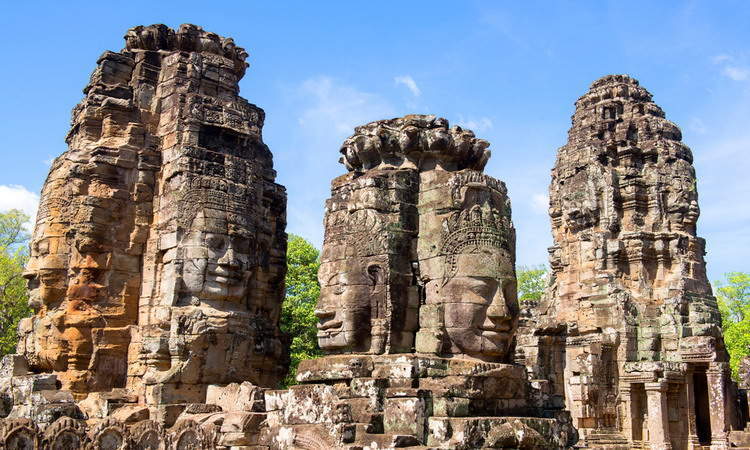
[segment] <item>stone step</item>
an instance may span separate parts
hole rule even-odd
[[[376,434],[364,433],[362,436],[358,435],[357,438],[358,444],[362,444],[371,448],[403,448],[407,447],[412,448],[415,446],[421,446],[421,442],[415,437],[411,435],[391,434]]]

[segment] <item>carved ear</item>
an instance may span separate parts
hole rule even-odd
[[[384,275],[382,267],[378,264],[372,264],[367,266],[367,272],[372,288],[379,284],[384,284]]]

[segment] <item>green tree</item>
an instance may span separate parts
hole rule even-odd
[[[725,343],[730,356],[730,364],[733,376],[737,378],[737,372],[739,361],[745,356],[750,355],[750,274],[741,272],[732,272],[725,274],[725,280],[715,281],[715,293],[722,316],[722,325]]]
[[[14,209],[4,213],[0,213],[0,355],[4,355],[15,351],[17,340],[17,326],[20,319],[29,315],[31,312],[27,304],[28,298],[25,281],[22,276],[25,265],[28,259],[28,242],[29,236],[23,226],[29,221],[29,217],[22,212]]]
[[[517,271],[518,295],[519,301],[526,300],[539,300],[543,294],[546,284],[546,276],[548,269],[543,265],[538,265],[534,266],[521,266]]]
[[[285,300],[282,306],[281,329],[291,337],[291,344],[290,348],[291,362],[289,375],[283,382],[284,386],[295,384],[296,369],[300,361],[305,359],[314,358],[322,354],[317,344],[317,319],[314,313],[315,308],[320,292],[317,276],[319,265],[319,251],[310,243],[300,236],[290,234],[288,240],[286,286]]]

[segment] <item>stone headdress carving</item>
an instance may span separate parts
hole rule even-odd
[[[340,161],[349,171],[360,172],[379,167],[405,167],[420,168],[425,160],[433,159],[452,166],[457,170],[466,169],[482,170],[490,157],[489,142],[476,138],[473,132],[457,126],[449,128],[447,120],[433,115],[409,115],[404,117],[373,122],[356,128],[354,134],[344,142],[340,150],[342,156]]]
[[[245,227],[249,225],[246,210],[250,207],[254,194],[251,186],[239,185],[220,179],[205,177],[196,177],[189,180],[186,188],[181,194],[177,203],[179,206],[177,223],[182,229],[187,230],[199,212],[206,208],[225,212],[227,221],[231,223],[241,225]]]
[[[198,52],[218,55],[233,60],[236,74],[242,77],[248,65],[245,60],[249,55],[243,48],[236,46],[232,38],[224,38],[214,33],[205,31],[202,27],[191,24],[182,24],[176,31],[163,24],[156,24],[147,26],[139,26],[132,28],[125,34],[126,50],[169,51]]]
[[[476,253],[482,248],[495,248],[511,252],[512,226],[510,218],[510,208],[506,194],[507,190],[502,182],[479,172],[473,171],[466,171],[455,174],[449,182],[452,203],[457,210],[451,213],[442,221],[441,252],[445,257],[445,270],[443,285],[457,273],[458,254],[466,253]]]
[[[348,248],[354,248],[356,256],[369,256],[387,253],[387,238],[385,227],[380,217],[372,210],[358,210],[351,213],[347,212],[341,214],[329,216],[326,225],[326,232],[328,236],[342,238]]]

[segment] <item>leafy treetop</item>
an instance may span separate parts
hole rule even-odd
[[[290,373],[283,382],[285,386],[295,383],[296,368],[301,360],[313,358],[322,355],[317,343],[317,319],[314,313],[315,308],[320,292],[317,276],[319,265],[319,251],[309,242],[299,236],[290,234],[288,239],[287,258],[286,295],[282,307],[281,328],[291,339],[290,352],[291,358]]]
[[[25,281],[22,276],[28,257],[28,244],[29,235],[23,226],[30,220],[28,216],[20,211],[14,209],[0,214],[0,355],[4,355],[15,351],[17,340],[17,327],[20,319],[29,315],[31,311],[28,306],[28,298]]]

